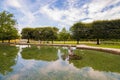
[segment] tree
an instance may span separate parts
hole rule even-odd
[[[106,37],[105,29],[104,24],[105,24],[104,21],[94,21],[92,26],[93,30],[93,34],[94,36],[97,40],[97,45],[101,44],[100,43],[100,39],[103,39],[101,38]]]
[[[67,31],[66,30],[64,27],[60,33],[59,31],[59,40],[63,40],[64,42],[65,45],[65,41],[69,39],[70,37],[70,33]]]
[[[11,31],[9,27],[10,32],[9,30],[7,33],[7,39],[9,42],[9,44],[11,39],[15,39],[19,38],[19,36],[18,32],[16,28],[12,28]]]
[[[57,31],[58,31],[56,27],[56,29],[53,27],[47,27],[43,28],[43,29],[41,33],[43,35],[43,39],[49,41],[47,40],[51,40],[53,44],[53,41],[55,39],[57,39]]]
[[[59,29],[55,27],[52,28],[53,35],[51,37],[52,43],[53,45],[53,41],[57,39],[58,39],[58,35],[57,37]]]
[[[53,31],[57,33],[59,30],[58,28],[54,27],[52,27],[53,30],[55,30]]]
[[[5,39],[6,40],[9,40],[9,43],[11,39],[14,39],[18,38],[19,34],[18,36],[18,31],[17,30],[14,26],[16,25],[16,20],[12,17],[14,17],[13,14],[12,14],[8,12],[4,11],[0,13],[0,38],[2,41],[3,43]]]
[[[33,39],[36,40],[43,40],[43,37],[42,32],[43,28],[35,28],[33,32]]]
[[[120,31],[120,20],[111,20],[107,21],[109,20],[105,20],[103,21],[94,21],[92,26],[93,30],[93,34],[94,36],[97,40],[97,45],[101,44],[100,43],[100,39],[120,39],[120,33],[119,35]]]
[[[54,27],[41,27],[39,28],[23,28],[22,30],[22,34],[21,32],[22,36],[23,39],[28,39],[27,43],[28,42],[29,44],[29,39],[40,40],[45,40],[43,41],[48,40],[46,41],[51,40],[53,44],[53,40],[57,39],[57,33],[58,29]]]
[[[30,43],[30,41],[28,40],[33,39],[33,33],[34,29],[32,28],[23,28],[21,33],[22,35],[23,40],[24,39],[28,39],[27,43]]]
[[[120,19],[115,19],[117,20],[111,20],[106,23],[108,25],[107,28],[109,35],[108,33],[108,38],[111,39],[120,39]]]
[[[79,44],[80,39],[85,38],[86,38],[87,34],[87,30],[88,32],[89,28],[87,28],[85,24],[80,22],[76,23],[70,28],[70,30],[72,33],[72,37],[77,40],[77,44]]]

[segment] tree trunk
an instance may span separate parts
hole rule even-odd
[[[98,37],[97,40],[97,45],[100,45],[100,42],[98,41],[100,41]]]
[[[65,45],[65,41],[64,39],[64,43]]]
[[[4,40],[2,40],[2,43],[4,43]]]
[[[53,41],[52,39],[52,43],[53,45]]]
[[[10,40],[8,40],[8,43],[10,43]]]
[[[31,43],[29,41],[29,37],[27,43]]]
[[[79,40],[77,40],[77,44],[79,44]]]
[[[16,44],[16,40],[15,38],[15,42]]]

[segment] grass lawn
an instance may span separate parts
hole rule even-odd
[[[120,49],[120,45],[114,44],[102,44],[98,45],[94,44],[86,44],[86,45],[98,47],[111,48],[115,48]]]
[[[96,70],[105,71],[115,72],[119,72],[120,74],[120,65],[119,58],[120,60],[120,55],[116,55],[103,52],[88,50],[80,50],[78,49],[74,51],[74,53],[82,57],[82,59],[80,60],[73,60],[69,61],[72,62],[75,66],[79,68],[86,67],[91,67]]]
[[[96,42],[94,41],[81,41],[80,40],[79,45],[84,44],[85,45],[98,47],[111,48],[115,48],[120,49],[120,41],[101,41],[101,44],[100,45],[96,45]],[[78,45],[76,43],[78,42],[76,41],[64,41],[66,42],[62,41],[54,41],[53,44],[65,44]],[[40,44],[41,43],[39,41],[30,40],[30,43],[36,44]],[[42,40],[41,44],[47,44],[52,44],[52,41],[48,41],[49,42],[47,43],[47,41],[43,41]],[[15,40],[11,40],[11,42],[15,42]],[[16,40],[16,42],[19,42],[19,40]],[[27,43],[27,40],[26,41]],[[6,41],[5,40],[5,42],[6,42]]]
[[[79,45],[84,44],[85,45],[98,47],[111,48],[115,48],[120,49],[120,41],[119,43],[118,41],[119,44],[113,44],[101,43],[100,45],[96,45],[96,43],[91,41],[80,41]],[[67,44],[78,45],[76,43],[78,42],[75,41],[66,41],[65,44]],[[54,44],[64,44],[64,41],[54,41]],[[114,43],[114,42],[113,41],[113,43]]]

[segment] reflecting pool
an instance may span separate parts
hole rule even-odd
[[[68,60],[67,58],[63,60],[61,56],[65,54],[68,54],[68,48],[66,47],[60,47],[42,46],[32,46],[22,45],[18,45],[16,46],[0,46],[0,80],[120,80],[120,64],[119,59],[120,61],[120,57],[119,55],[115,55],[102,52],[93,51],[85,50],[78,50],[74,48],[74,54],[80,55],[83,58],[80,60]]]

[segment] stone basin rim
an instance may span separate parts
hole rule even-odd
[[[97,47],[90,46],[84,45],[78,45],[64,44],[40,44],[26,43],[0,43],[3,44],[18,45],[30,45],[43,46],[55,46],[68,47],[76,47],[76,49],[82,49],[89,50],[93,50],[97,51],[106,52],[118,55],[120,55],[120,49],[113,48],[109,48]]]

